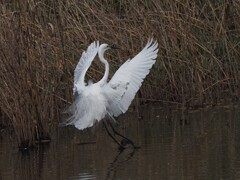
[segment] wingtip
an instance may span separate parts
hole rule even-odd
[[[155,50],[158,46],[158,44],[157,40],[154,40],[154,38],[150,37],[149,36],[148,41],[146,47],[146,48],[153,47]]]
[[[157,44],[155,43],[159,44],[156,42],[158,41],[153,38],[153,37],[149,37],[148,39],[148,43],[146,44]]]
[[[93,41],[93,43],[91,44],[93,48],[95,48],[99,47],[99,40],[95,40],[97,41]]]
[[[152,36],[151,38],[150,36],[148,39],[148,44],[152,44],[153,40]]]

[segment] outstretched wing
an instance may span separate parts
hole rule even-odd
[[[108,112],[111,116],[117,116],[121,114],[126,112],[132,101],[135,95],[139,89],[144,79],[149,72],[151,68],[155,62],[157,57],[158,48],[158,43],[153,41],[153,39],[149,39],[147,44],[139,54],[138,54],[131,60],[126,61],[117,71],[107,85],[104,87],[103,91],[109,103]]]
[[[81,57],[74,71],[74,83],[73,94],[78,93],[76,92],[80,93],[83,89],[85,86],[84,78],[86,73],[92,62],[98,51],[99,47],[99,43],[98,41],[94,41],[94,42],[90,44],[86,51],[83,52]]]

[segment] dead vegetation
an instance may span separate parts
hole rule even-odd
[[[7,124],[13,127],[20,146],[25,147],[32,146],[35,142],[50,139],[50,132],[59,120],[61,112],[68,102],[72,102],[72,77],[73,71],[82,51],[94,40],[107,43],[116,43],[120,49],[118,52],[114,51],[109,52],[108,56],[111,66],[111,73],[114,73],[121,64],[130,57],[134,56],[145,44],[148,37],[152,36],[158,40],[160,47],[158,60],[151,73],[146,80],[138,96],[141,102],[150,101],[156,101],[174,103],[187,107],[194,106],[201,106],[205,103],[217,103],[226,96],[236,100],[240,95],[239,87],[240,69],[240,27],[239,23],[240,15],[240,3],[236,1],[216,1],[212,0],[204,1],[160,1],[156,0],[146,1],[107,1],[103,0],[93,1],[79,1],[75,0],[67,1],[60,0],[56,1],[44,0],[11,1],[3,0],[0,5],[0,108]],[[98,80],[104,72],[101,62],[95,61],[92,68],[88,71],[87,78]]]

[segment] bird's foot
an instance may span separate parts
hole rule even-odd
[[[120,143],[119,150],[123,150],[129,146],[129,145],[134,149],[138,149],[142,147],[137,145],[136,145],[131,141],[127,139],[123,138]]]

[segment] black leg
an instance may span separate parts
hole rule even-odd
[[[131,144],[132,145],[134,149],[140,148],[140,146],[136,146],[133,141],[126,137],[121,134],[114,129],[113,125],[109,122],[108,123],[110,126],[113,132],[127,141],[126,144]],[[121,142],[121,146],[124,146],[122,144]]]
[[[122,147],[122,144],[118,142],[118,141],[109,131],[107,127],[107,126],[103,120],[103,124],[108,134],[114,141],[115,142],[118,144],[121,149],[125,149],[123,145]]]

